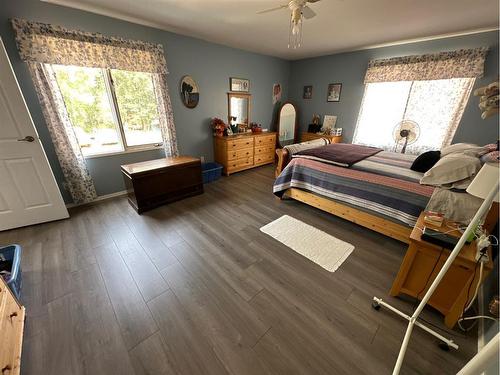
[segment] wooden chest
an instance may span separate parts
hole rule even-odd
[[[161,205],[190,196],[203,193],[203,189],[201,167],[201,162],[199,158],[185,156],[171,157],[120,166],[127,190],[129,203],[135,208],[138,213],[141,213]]]
[[[323,135],[321,134],[304,132],[302,134],[301,132],[300,142],[304,142],[322,138],[330,139],[330,143],[342,143],[342,136]]]
[[[215,161],[223,165],[223,174],[228,175],[240,171],[274,162],[276,142],[276,132],[265,132],[257,134],[246,134],[223,137],[214,136],[214,149]]]
[[[0,276],[0,369],[2,373],[16,375],[20,373],[22,343],[24,326],[25,312],[25,308],[20,305],[4,281]]]

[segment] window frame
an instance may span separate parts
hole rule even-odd
[[[122,150],[116,151],[105,152],[83,155],[85,159],[97,158],[138,152],[156,150],[160,149],[163,145],[163,141],[159,142],[130,146],[128,145],[122,121],[115,88],[114,80],[110,68],[96,68],[102,72],[105,84],[106,93],[109,101],[113,119],[118,129]],[[155,92],[156,101],[158,99]],[[153,86],[154,88],[154,81],[152,81]],[[74,128],[73,123],[72,126]]]
[[[460,122],[465,112],[468,101],[469,100],[477,78],[469,77],[465,77],[461,80],[467,80],[464,84],[462,96],[460,100],[456,103],[457,106],[449,120],[448,126],[443,137],[440,141],[443,147],[452,143],[460,124]],[[359,109],[355,128],[353,133],[352,142],[359,141],[359,139],[356,139],[360,130],[360,125],[367,97],[367,93],[370,85],[380,83],[393,83],[392,81],[370,82],[364,84],[364,90]],[[406,108],[411,97],[414,83],[419,81],[414,80],[412,81],[400,81],[403,82],[410,82],[410,87],[406,99],[406,104],[402,119],[404,119],[406,112]],[[363,142],[359,144],[364,144],[376,147],[380,147],[387,151],[392,151],[394,150],[384,147],[386,146]],[[425,144],[424,151],[431,150],[437,148],[434,146],[426,147],[430,145]],[[423,151],[416,152],[410,148],[408,154],[419,154]],[[442,81],[440,80],[424,80],[429,82],[436,81]],[[451,80],[455,78],[444,79],[447,80]],[[465,87],[465,83],[467,83],[467,87]]]

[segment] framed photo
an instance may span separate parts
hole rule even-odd
[[[246,79],[231,77],[230,80],[230,91],[237,92],[249,92],[250,84],[248,79]]]
[[[304,86],[303,91],[303,99],[312,99],[312,94],[313,86],[311,85],[307,86]]]
[[[333,83],[328,85],[327,100],[327,102],[339,102],[340,100],[342,85],[341,83]]]
[[[281,85],[278,83],[277,83],[273,85],[273,92],[272,101],[273,105],[281,101],[281,93],[282,95]]]
[[[331,115],[326,115],[324,116],[323,125],[323,129],[331,129],[335,128],[336,123],[337,119],[337,116]]]

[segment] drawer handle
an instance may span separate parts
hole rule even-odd
[[[11,321],[12,319],[12,318],[16,317],[18,315],[17,312],[12,312],[14,313],[11,313],[9,317],[10,317]]]
[[[2,374],[6,374],[6,373],[11,371],[12,369],[10,365],[6,365],[6,366],[2,368]]]

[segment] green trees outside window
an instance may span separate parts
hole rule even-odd
[[[118,152],[136,148],[142,148],[153,145],[158,146],[162,141],[158,118],[157,103],[152,75],[148,73],[70,66],[52,65],[60,91],[64,100],[70,120],[75,130],[82,151],[85,156]]]

